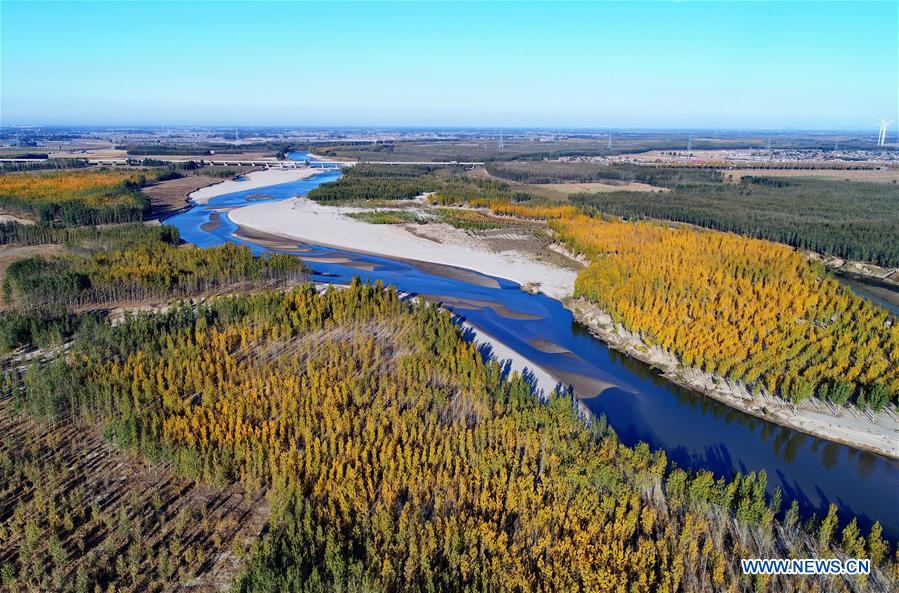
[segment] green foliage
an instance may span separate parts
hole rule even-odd
[[[34,245],[56,243],[63,243],[70,247],[89,250],[120,248],[134,242],[154,239],[174,244],[179,242],[178,230],[171,226],[147,226],[139,223],[125,224],[105,227],[91,226],[74,227],[51,223],[23,224],[13,221],[0,224],[0,245]]]
[[[495,162],[486,163],[486,170],[493,176],[521,183],[540,184],[571,182],[585,183],[590,182],[639,182],[661,187],[671,188],[683,185],[710,184],[716,185],[722,182],[723,176],[719,171],[707,169],[645,166],[626,164],[617,164],[611,165],[589,162],[561,161],[521,161]]]
[[[847,181],[792,178],[788,181],[768,178],[744,178],[743,183],[712,186],[691,186],[664,193],[616,192],[573,196],[573,203],[608,214],[630,218],[644,217],[684,222],[784,243],[800,248],[856,260],[868,261],[886,266],[899,266],[899,189],[896,185]]]
[[[367,200],[398,200],[411,199],[424,193],[435,191],[439,186],[438,180],[431,174],[435,169],[431,167],[419,166],[394,166],[361,164],[346,169],[343,176],[337,181],[322,185],[309,192],[308,197],[313,200],[323,202],[343,202]]]
[[[72,315],[63,309],[56,310],[42,310],[8,311],[0,312],[0,353],[8,352],[22,346],[34,346],[44,348],[60,344],[83,324],[96,322],[96,317],[91,314]]]
[[[69,254],[52,258],[30,257],[13,262],[6,271],[2,287],[4,301],[22,310],[55,311],[59,308],[119,301],[182,296],[205,293],[241,283],[258,286],[273,285],[299,279],[305,271],[299,259],[279,253],[257,259],[247,247],[229,244],[209,249],[176,245],[179,233],[170,227],[146,227],[135,225],[100,229],[81,229],[70,232],[59,229],[48,233],[66,236],[71,249]]]
[[[397,210],[365,210],[367,211],[354,212],[347,215],[352,218],[372,224],[422,224],[428,221],[426,219],[411,211]]]

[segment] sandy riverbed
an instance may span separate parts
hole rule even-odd
[[[505,278],[534,288],[553,298],[562,299],[572,293],[576,272],[536,261],[517,251],[492,251],[481,245],[477,237],[448,225],[433,225],[440,228],[439,240],[414,234],[401,225],[374,225],[348,217],[347,213],[358,209],[322,206],[304,198],[297,198],[289,200],[256,204],[232,210],[228,214],[229,218],[240,227],[332,247],[460,267],[497,277]]]
[[[251,172],[245,175],[245,180],[237,181],[230,179],[217,184],[202,188],[189,194],[189,198],[198,204],[205,204],[212,198],[230,193],[282,184],[307,178],[322,172],[322,170],[305,167],[291,169],[269,169]]]

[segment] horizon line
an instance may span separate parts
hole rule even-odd
[[[870,128],[808,127],[693,127],[578,126],[550,125],[451,125],[385,124],[252,124],[148,123],[134,124],[112,123],[95,124],[77,123],[9,123],[0,125],[0,130],[9,129],[47,128],[120,129],[260,129],[337,130],[435,130],[458,131],[470,130],[477,131],[559,131],[593,132],[597,133],[620,132],[771,132],[832,133],[867,133],[878,128],[874,123]]]

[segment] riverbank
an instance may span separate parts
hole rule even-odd
[[[225,194],[277,185],[305,179],[322,172],[322,169],[315,169],[307,167],[297,167],[299,168],[269,169],[254,171],[242,176],[242,180],[238,181],[231,179],[193,191],[189,195],[190,200],[198,204],[205,204],[211,199]]]
[[[188,196],[200,189],[221,183],[222,179],[201,174],[189,175],[152,184],[142,188],[141,192],[150,199],[150,210],[146,219],[150,221],[159,221],[189,208],[190,204]]]
[[[444,224],[408,225],[369,224],[346,215],[361,210],[356,208],[322,206],[303,197],[287,200],[255,204],[230,211],[227,216],[243,231],[251,230],[330,247],[384,256],[452,266],[514,281],[522,286],[560,300],[571,294],[576,274],[575,268],[567,269],[536,260],[534,255],[511,249],[499,250],[493,249],[476,235]]]
[[[685,368],[674,355],[657,347],[649,347],[636,335],[613,323],[611,316],[599,307],[583,299],[568,298],[564,302],[577,321],[589,329],[593,335],[615,349],[658,369],[663,377],[683,387],[696,391],[738,410],[777,424],[814,436],[899,460],[899,422],[888,412],[881,413],[873,421],[857,411],[844,408],[835,410],[819,400],[808,400],[797,406],[768,395],[753,395],[744,385],[730,382],[724,378],[707,373],[695,368]]]

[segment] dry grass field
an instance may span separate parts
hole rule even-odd
[[[899,183],[899,168],[867,169],[775,169],[756,168],[752,169],[733,169],[723,170],[726,182],[737,183],[745,176],[785,177],[808,177],[863,182],[890,183]]]
[[[617,183],[589,182],[585,183],[565,183],[537,184],[535,187],[545,190],[567,195],[575,193],[601,193],[619,191],[638,191],[647,192],[670,191],[666,188],[662,188],[639,182]]]

